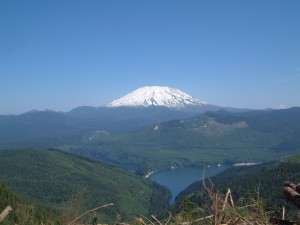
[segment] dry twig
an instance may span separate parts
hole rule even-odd
[[[155,221],[159,223],[159,225],[162,225],[160,221],[153,215],[150,216],[155,220]]]
[[[101,206],[95,208],[87,211],[78,217],[76,218],[72,221],[67,224],[69,225],[74,225],[76,221],[77,221],[83,217],[97,210],[108,207],[108,206],[112,206],[113,204],[114,203],[111,203]]]
[[[172,217],[172,213],[168,212],[169,213],[169,217],[166,223],[164,224],[167,225],[168,224]]]
[[[7,206],[0,215],[0,222],[4,220],[6,217],[12,210],[11,206]]]

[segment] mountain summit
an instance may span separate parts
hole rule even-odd
[[[158,106],[162,106],[172,108],[182,108],[190,106],[202,106],[207,104],[206,102],[197,99],[177,89],[168,87],[154,86],[146,86],[138,89],[110,103],[105,106],[110,107],[118,107],[122,106],[131,107],[141,107]]]

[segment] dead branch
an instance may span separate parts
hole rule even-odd
[[[284,194],[287,200],[291,201],[291,202],[299,208],[300,208],[300,194],[292,188],[290,187],[285,187],[284,190]]]
[[[6,217],[12,210],[11,206],[7,206],[0,215],[0,222],[4,220]]]
[[[288,180],[285,184],[285,187],[290,187],[291,188],[300,194],[300,183],[296,184],[293,183],[289,181]]]
[[[142,217],[150,222],[150,224],[154,225],[154,224],[151,220],[144,216],[142,216]]]
[[[213,189],[213,185],[210,179],[208,179],[212,187],[211,188],[210,190],[206,185],[205,180],[204,178],[202,181],[203,185],[203,186],[208,193],[212,201],[214,201],[214,194],[212,190]]]
[[[159,225],[162,225],[160,221],[153,215],[150,216],[155,220],[155,221],[159,223]]]
[[[109,206],[112,206],[113,204],[114,203],[111,203],[101,206],[95,208],[87,211],[78,217],[76,218],[72,221],[67,224],[70,225],[74,225],[76,221],[77,221],[83,217],[91,213],[100,209],[105,208]]]
[[[229,196],[232,208],[234,208],[234,202],[232,196],[231,191],[228,187],[227,191],[223,205],[222,210],[223,212],[226,206],[230,207],[228,203],[228,198]]]
[[[166,223],[164,224],[167,225],[168,224],[172,217],[172,213],[168,212],[169,213],[169,217]]]
[[[218,197],[216,193],[215,195],[214,207],[215,209],[214,208],[215,214],[215,225],[219,224],[218,223]]]
[[[137,218],[135,217],[136,220],[140,222],[144,225],[147,225],[143,220],[142,218]]]
[[[194,220],[193,222],[198,222],[203,220],[210,219],[214,217],[214,215],[209,215],[211,216],[208,216]]]

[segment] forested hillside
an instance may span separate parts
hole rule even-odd
[[[133,109],[125,107],[115,108],[109,108],[79,107],[67,113],[60,113],[51,111],[31,112],[15,116],[0,116],[0,148],[28,147],[43,148],[52,147],[94,159],[106,160],[117,165],[133,165],[138,168],[137,173],[143,175],[150,171],[170,168],[170,166],[183,166],[241,162],[248,161],[261,162],[279,159],[286,156],[300,152],[300,107],[281,110],[275,110],[239,112],[228,112],[223,110],[214,112],[209,112],[188,118],[196,113],[172,110],[162,107],[154,107],[139,109]]]
[[[186,118],[195,114],[186,112],[169,109],[165,107],[134,108],[124,107],[113,108],[101,107],[79,107],[65,113],[48,110],[44,111],[33,111],[17,115],[0,115],[0,148],[20,148],[29,147],[46,148],[59,146],[65,144],[76,144],[80,143],[82,137],[91,133],[99,131],[104,131],[108,133],[114,134],[131,131],[142,127],[146,125],[179,118]]]
[[[255,166],[233,167],[221,173],[210,179],[212,181],[206,181],[206,182],[210,188],[213,183],[213,189],[217,190],[221,193],[226,193],[228,187],[231,189],[235,201],[250,197],[254,199],[259,199],[263,201],[268,205],[270,210],[274,210],[280,212],[283,206],[286,206],[287,210],[287,214],[290,218],[300,216],[295,207],[291,203],[287,202],[283,194],[284,185],[286,181],[290,181],[294,183],[300,183],[300,156],[293,156],[277,162],[267,163]],[[203,183],[199,181],[194,183],[191,185],[177,197],[177,205],[181,204],[183,200],[187,198],[199,206],[207,204],[208,196],[207,192],[203,189]]]
[[[141,178],[115,167],[110,166],[100,162],[96,162],[78,157],[70,154],[54,150],[41,151],[28,149],[29,150],[0,150],[0,182],[4,183],[19,195],[20,195],[44,205],[52,206],[61,211],[67,221],[76,216],[89,209],[109,203],[115,204],[101,211],[97,216],[101,216],[101,222],[132,219],[134,215],[149,215],[149,213],[153,213],[157,215],[164,212],[167,207],[170,196],[170,192],[165,188],[146,179]]]
[[[5,218],[1,223],[1,225],[22,224],[41,224],[58,225],[62,223],[61,216],[59,210],[55,210],[49,207],[46,207],[25,199],[19,196],[12,191],[6,186],[4,184],[0,184],[0,213],[8,206],[12,207],[12,211]]]
[[[253,162],[264,162],[279,159],[286,156],[300,152],[300,143],[299,139],[300,133],[300,108],[292,108],[284,110],[257,111],[238,113],[232,113],[224,111],[215,112],[211,112],[188,119],[174,120],[162,123],[158,123],[132,132],[118,135],[105,135],[100,132],[95,132],[85,136],[79,145],[62,145],[61,149],[93,158],[104,159],[121,164],[131,164],[138,165],[138,174],[144,174],[150,171],[168,168],[171,166],[181,166],[213,164],[223,163],[232,164],[238,162],[252,161]]]

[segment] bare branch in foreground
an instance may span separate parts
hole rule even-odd
[[[168,212],[169,213],[169,217],[166,223],[164,224],[167,225],[168,224],[172,217],[172,213]]]
[[[0,215],[0,222],[4,220],[5,218],[12,210],[11,206],[7,206]]]
[[[111,203],[101,206],[95,208],[87,211],[72,221],[67,224],[70,225],[74,225],[76,221],[77,221],[83,217],[97,210],[108,207],[108,206],[112,206],[113,204],[114,203]]]
[[[155,221],[159,223],[159,225],[162,225],[160,221],[153,215],[150,216],[155,220]]]

